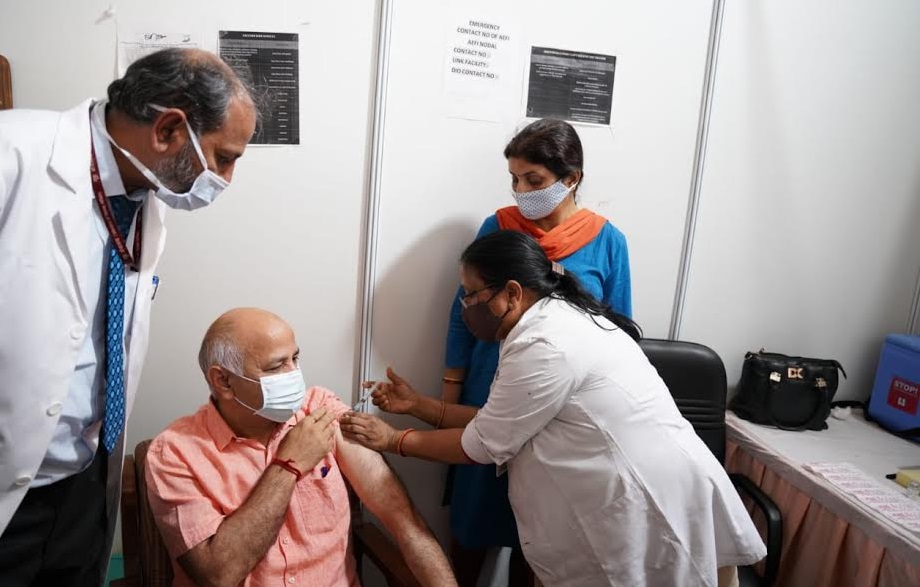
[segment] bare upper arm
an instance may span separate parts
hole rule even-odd
[[[389,526],[390,521],[396,522],[404,516],[413,516],[414,509],[403,485],[381,454],[345,438],[337,427],[336,434],[336,457],[339,467],[361,501],[371,512]]]

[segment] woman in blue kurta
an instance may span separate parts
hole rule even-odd
[[[500,209],[484,221],[476,238],[501,229],[511,229],[529,234],[538,240],[550,259],[563,265],[567,273],[576,275],[587,291],[622,314],[631,316],[631,290],[627,247],[624,235],[604,218],[586,209],[579,209],[576,202],[577,188],[583,177],[583,154],[580,139],[572,126],[560,120],[541,119],[525,127],[507,145],[504,152],[512,179],[512,189],[517,205]],[[526,566],[520,548],[515,521],[508,499],[507,475],[497,476],[495,465],[459,465],[452,469],[448,481],[447,495],[451,508],[451,526],[454,539],[452,554],[460,587],[475,586],[487,548],[505,546],[513,548],[510,583],[512,587],[525,584]],[[499,343],[476,340],[462,320],[460,303],[461,289],[451,308],[442,396],[446,402],[482,407],[486,402],[498,362]]]

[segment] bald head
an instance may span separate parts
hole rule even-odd
[[[187,48],[185,49],[178,49],[183,58],[191,65],[199,67],[206,66],[219,68],[223,68],[227,76],[235,77],[233,70],[220,58],[215,54],[211,52],[196,48]]]
[[[155,52],[132,63],[123,77],[111,83],[108,89],[108,96],[112,106],[136,122],[149,123],[156,118],[157,112],[150,107],[150,103],[169,108],[177,108],[185,112],[190,124],[199,136],[224,127],[231,104],[238,102],[255,112],[253,100],[247,84],[225,63],[215,54],[197,49],[170,48]]]
[[[208,329],[203,339],[199,353],[199,365],[206,376],[210,367],[216,365],[240,375],[253,363],[259,363],[258,368],[271,367],[271,362],[277,355],[289,353],[289,348],[294,339],[292,330],[288,324],[278,316],[268,311],[257,308],[237,308],[224,313]]]

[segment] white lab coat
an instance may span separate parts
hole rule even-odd
[[[473,460],[508,466],[509,494],[525,556],[546,587],[652,586],[716,587],[718,567],[751,564],[766,555],[766,549],[724,469],[679,412],[666,387],[637,344],[623,330],[605,330],[562,300],[543,298],[523,315],[502,344],[497,372],[486,404],[463,433],[463,448]],[[596,319],[607,327],[613,326],[603,318]]]
[[[66,112],[15,110],[0,112],[0,534],[6,528],[42,463],[70,385],[78,354],[91,324],[93,310],[85,301],[88,243],[95,228],[95,204],[90,177],[90,100]],[[126,423],[136,394],[148,340],[153,274],[165,244],[164,203],[149,195],[144,205],[142,255],[129,338],[126,342]],[[120,445],[110,458],[108,470],[108,540],[111,545],[118,503],[125,434]]]

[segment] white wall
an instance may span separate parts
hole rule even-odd
[[[838,398],[864,398],[869,393],[884,333],[906,331],[914,288],[920,268],[920,74],[920,3],[909,0],[864,2],[857,0],[775,0],[768,2],[727,1],[699,217],[681,337],[713,346],[725,360],[731,385],[738,382],[744,351],[761,349],[841,360],[851,378],[841,382]]]

